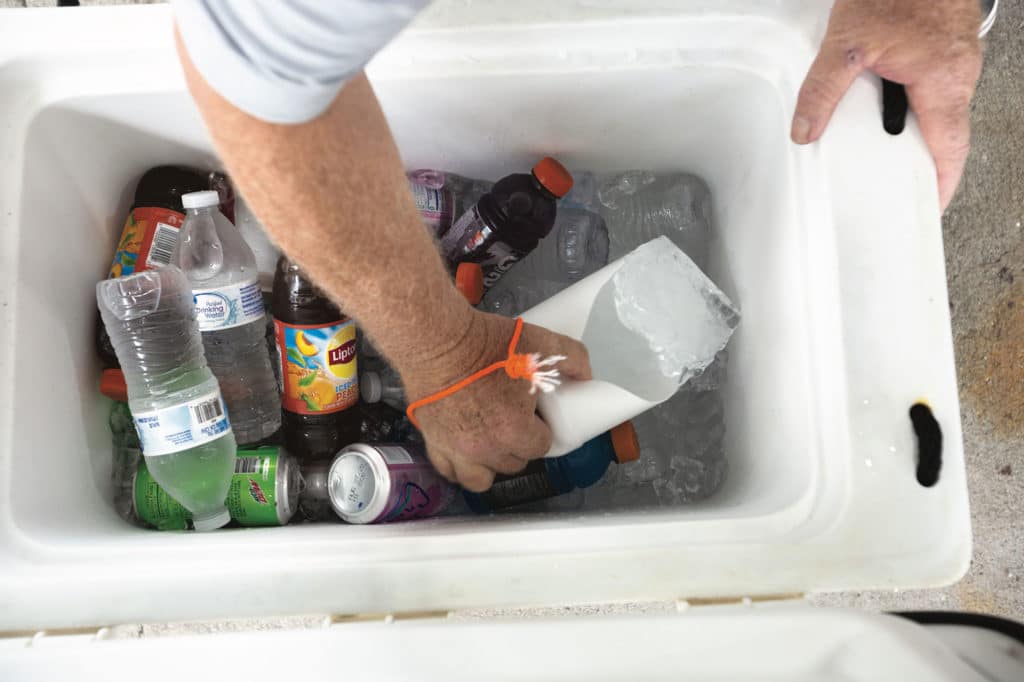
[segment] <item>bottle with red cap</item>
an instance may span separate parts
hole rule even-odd
[[[552,498],[595,485],[604,475],[613,462],[620,464],[636,461],[640,458],[640,448],[636,432],[631,422],[625,422],[606,433],[592,439],[577,449],[561,457],[545,458],[531,461],[522,472],[512,475],[498,475],[490,489],[482,493],[463,491],[463,497],[469,509],[476,513],[489,513]]]
[[[482,195],[475,205],[460,217],[441,238],[441,252],[453,266],[466,262],[478,263],[483,268],[484,287],[489,288],[513,265],[536,248],[540,240],[549,234],[555,222],[557,201],[572,188],[573,180],[571,175],[561,163],[550,157],[546,157],[537,163],[529,174],[513,174],[499,180],[490,191]]]

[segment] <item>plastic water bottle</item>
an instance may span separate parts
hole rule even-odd
[[[541,279],[525,280],[514,276],[507,281],[503,279],[488,292],[479,308],[483,310],[508,317],[516,317],[533,307],[558,293],[566,287],[565,282],[555,282]]]
[[[181,198],[187,213],[173,262],[182,270],[190,282],[208,365],[219,381],[237,441],[243,445],[255,443],[272,435],[281,426],[280,399],[266,343],[266,319],[258,271],[253,253],[236,228],[218,210],[219,197],[215,191],[188,193]]]
[[[123,519],[133,522],[132,473],[142,456],[137,432],[127,402],[117,401],[113,403],[109,417],[109,424],[112,436],[112,455],[111,478],[115,510]]]
[[[225,502],[232,519],[236,524],[247,527],[282,526],[290,522],[297,510],[302,481],[298,464],[281,448],[274,446],[238,450],[230,487]],[[154,480],[145,463],[140,458],[138,452],[123,447],[117,463],[121,469],[115,481],[115,508],[124,520],[135,526],[160,530],[188,530],[193,524],[193,516],[185,507],[175,500]]]
[[[641,454],[636,433],[631,423],[627,422],[606,433],[592,439],[579,448],[563,456],[532,461],[523,472],[512,476],[498,476],[490,489],[483,493],[463,492],[464,499],[471,510],[477,513],[485,513],[538,501],[569,493],[575,489],[592,486],[602,479],[612,462],[624,463],[637,460]]]
[[[461,176],[454,173],[430,169],[413,170],[407,174],[411,191],[422,221],[439,240],[450,229],[454,220],[476,204],[480,197],[491,189],[493,183]]]
[[[629,171],[613,177],[603,183],[598,192],[601,205],[600,211],[608,226],[611,238],[611,258],[617,258],[642,244],[660,236],[666,236],[682,250],[704,271],[707,267],[711,222],[711,199],[707,185],[698,177],[687,174],[657,175],[647,171]]]
[[[255,216],[249,208],[243,197],[239,196],[234,203],[234,223],[243,239],[253,253],[262,290],[267,292],[271,291],[277,262],[280,256],[280,251],[270,238],[261,222]],[[222,198],[221,209],[222,214],[224,209],[224,203]]]
[[[195,529],[205,531],[218,528],[231,521],[225,502],[234,469],[236,445],[217,381],[206,365],[201,336],[195,320],[195,308],[189,283],[180,269],[171,266],[97,283],[97,299],[103,321],[125,376],[130,408],[150,473],[169,494],[193,513]]]
[[[400,411],[404,411],[407,405],[403,386],[399,375],[391,367],[384,366],[361,373],[360,377],[361,395],[366,403],[375,403],[382,402]]]

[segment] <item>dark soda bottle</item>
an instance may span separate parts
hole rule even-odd
[[[547,236],[555,223],[557,201],[572,188],[573,180],[571,174],[556,159],[546,157],[535,165],[531,174],[513,174],[499,180],[490,191],[482,195],[475,205],[463,214],[441,238],[441,251],[453,268],[459,263],[472,262],[479,263],[483,269],[484,287],[489,288],[499,280],[501,275],[533,250],[541,239]]]
[[[283,256],[278,261],[274,280],[272,305],[277,349],[280,365],[283,440],[290,453],[303,460],[331,458],[344,447],[359,440],[361,416],[355,408],[359,397],[357,365],[357,339],[355,322],[347,316],[303,274],[299,267]]]
[[[210,178],[206,172],[183,166],[159,166],[146,171],[137,184],[132,205],[124,225],[108,274],[108,278],[122,277],[168,264],[178,241],[178,232],[186,216],[180,199],[183,194],[207,189]],[[96,339],[97,352],[107,367],[119,366],[105,328],[97,316]]]

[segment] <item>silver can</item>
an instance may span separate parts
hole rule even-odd
[[[437,472],[426,457],[422,445],[414,443],[398,444],[353,444],[343,449],[332,462],[327,479],[327,485],[332,507],[342,520],[355,524],[384,523],[440,515],[454,499],[456,489]]]

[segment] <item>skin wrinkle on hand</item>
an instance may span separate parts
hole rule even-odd
[[[820,50],[800,90],[791,133],[794,143],[805,144],[816,141],[824,132],[838,103],[857,77],[867,69],[886,79],[906,86],[910,107],[917,115],[922,134],[936,164],[941,207],[944,211],[956,191],[970,147],[969,107],[981,69],[981,50],[978,35],[981,19],[978,0],[837,0]]]

